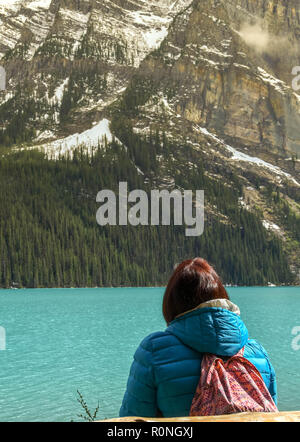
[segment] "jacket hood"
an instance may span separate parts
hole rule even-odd
[[[244,347],[248,339],[248,330],[239,315],[239,308],[229,300],[214,300],[205,303],[192,310],[181,315],[171,322],[166,331],[174,335],[186,345],[201,353],[210,353],[221,356],[231,356],[237,353],[240,349]]]

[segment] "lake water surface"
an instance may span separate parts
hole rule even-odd
[[[0,290],[0,326],[6,329],[6,351],[0,351],[0,421],[62,421],[79,420],[78,415],[83,412],[77,401],[77,389],[81,392],[90,408],[94,409],[99,401],[100,407],[99,418],[117,417],[125,388],[133,354],[141,340],[149,333],[166,329],[161,310],[161,305],[164,288],[102,288],[98,289],[46,289]],[[277,375],[279,410],[300,410],[300,350],[293,349],[293,329],[300,326],[300,287],[252,288],[228,288],[232,301],[239,305],[242,317],[248,328],[250,336],[260,341],[269,354]]]

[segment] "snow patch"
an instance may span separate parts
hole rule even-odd
[[[72,10],[60,8],[59,13],[66,19],[68,19],[79,24],[86,24],[88,21],[90,16],[89,12],[88,14],[84,14],[84,13]]]
[[[61,104],[64,92],[64,90],[69,81],[69,77],[67,77],[62,83],[61,85],[57,87],[54,93],[54,101],[59,104]]]
[[[224,57],[233,58],[233,56],[224,52],[219,51],[217,48],[213,47],[210,48],[205,45],[203,45],[199,48],[203,51],[207,53],[211,53],[217,55],[221,57]]]
[[[150,25],[157,24],[162,23],[160,24],[165,24],[169,22],[170,20],[169,18],[157,16],[150,13],[138,11],[135,11],[130,13],[130,14],[134,20],[135,23],[148,26]]]
[[[39,141],[44,140],[48,138],[53,138],[55,133],[50,130],[46,130],[42,132],[36,137],[36,139],[34,140]]]
[[[277,166],[275,166],[257,157],[253,157],[242,152],[237,150],[234,148],[228,145],[222,140],[215,135],[209,132],[206,128],[202,127],[197,127],[200,132],[209,137],[218,143],[223,145],[228,151],[232,153],[232,160],[242,161],[252,163],[258,166],[258,167],[262,167],[266,168],[275,174],[281,176],[283,176],[291,181],[295,184],[300,187],[300,184],[289,174],[283,171]]]
[[[164,26],[161,30],[153,29],[144,33],[144,39],[149,48],[154,49],[158,48],[160,44],[168,34],[168,28]]]
[[[33,10],[44,9],[49,9],[51,2],[51,0],[34,0],[36,1],[32,1],[26,2],[26,7]]]
[[[273,76],[267,72],[263,69],[259,67],[258,66],[258,70],[260,74],[259,77],[265,82],[269,84],[275,88],[276,90],[282,94],[284,94],[287,89],[289,89],[287,85],[282,81]]]
[[[85,14],[81,12],[76,11],[62,8],[60,8],[59,13],[62,18],[66,23],[64,31],[66,36],[75,40],[79,41],[82,37],[86,31],[87,24],[90,18],[90,13]]]
[[[16,9],[21,4],[21,0],[0,0],[0,10],[3,9]]]
[[[265,228],[270,231],[270,230],[276,232],[280,232],[281,230],[279,226],[274,223],[264,220],[263,219],[262,223]]]
[[[234,63],[234,66],[240,68],[250,70],[250,67],[249,66],[236,63]]]
[[[91,128],[81,133],[76,133],[65,138],[56,140],[52,142],[44,144],[38,147],[50,154],[56,158],[61,154],[62,155],[71,152],[79,146],[83,145],[89,150],[93,147],[97,147],[98,144],[103,145],[106,139],[108,143],[113,141],[113,136],[110,130],[110,120],[104,119],[97,123]],[[118,142],[121,143],[118,139],[114,139]]]

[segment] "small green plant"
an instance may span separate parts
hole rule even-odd
[[[78,414],[77,416],[89,422],[91,422],[95,421],[99,410],[99,402],[94,412],[91,411],[88,406],[79,390],[77,390],[78,397],[77,400],[85,411],[85,414]]]

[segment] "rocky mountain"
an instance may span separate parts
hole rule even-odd
[[[0,144],[5,155],[18,150],[36,148],[55,158],[81,144],[88,148],[117,139],[127,148],[141,140],[144,159],[148,154],[144,150],[153,137],[162,136],[169,148],[164,152],[156,152],[156,165],[153,169],[133,154],[131,158],[145,182],[168,188],[189,186],[192,170],[201,163],[208,179],[234,190],[239,181],[236,205],[247,212],[254,214],[271,237],[276,237],[281,243],[296,282],[300,282],[300,162],[300,85],[295,68],[300,65],[300,5],[298,0],[101,0],[72,0],[0,1],[0,64],[6,68],[7,82],[6,90],[0,92]],[[236,225],[230,214],[209,200],[206,204],[207,217],[225,225]]]
[[[15,97],[15,90],[19,84],[40,102],[39,118],[35,125],[41,140],[53,135],[73,133],[73,127],[62,128],[59,113],[64,90],[78,78],[76,101],[73,105],[79,115],[75,126],[82,129],[90,126],[93,118],[97,119],[101,111],[124,91],[129,80],[147,54],[157,47],[166,35],[168,27],[173,18],[188,2],[183,0],[151,1],[102,1],[44,0],[40,1],[23,1],[3,2],[0,12],[0,55],[7,72],[8,84],[6,94],[2,94],[4,101]]]

